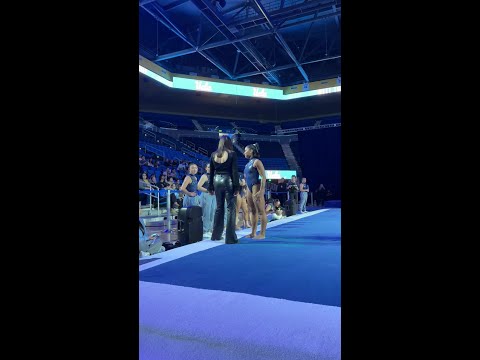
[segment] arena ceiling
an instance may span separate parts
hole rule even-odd
[[[139,54],[173,73],[280,86],[287,86],[337,77],[341,75],[341,1],[322,0],[139,0]],[[336,114],[340,113],[340,94],[331,94],[285,102],[260,99],[251,99],[227,95],[189,93],[185,91],[164,88],[161,84],[153,84],[140,73],[140,106],[142,111],[194,114],[200,112],[200,116],[213,116],[224,111],[239,118],[273,121],[288,120]],[[183,104],[181,108],[176,107],[178,94],[182,94]],[[205,109],[206,103],[215,105],[217,109]]]

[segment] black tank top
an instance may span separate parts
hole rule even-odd
[[[208,189],[209,185],[209,174],[206,174],[207,179],[203,184],[203,188]]]

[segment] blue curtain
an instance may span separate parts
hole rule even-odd
[[[333,199],[341,199],[341,128],[337,127],[308,131],[297,132],[299,137],[298,147],[300,155],[300,164],[304,177],[306,177],[311,189],[315,190],[321,182],[329,190],[333,192]]]

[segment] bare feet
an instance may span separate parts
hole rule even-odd
[[[254,233],[252,234],[246,235],[246,237],[250,238],[254,238],[256,234]]]
[[[254,237],[252,238],[255,239],[265,239],[265,235],[260,234]]]

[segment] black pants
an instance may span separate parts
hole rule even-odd
[[[224,225],[225,203],[225,198],[227,203],[227,221],[225,241],[228,244],[233,244],[238,242],[235,231],[236,215],[236,198],[233,194],[233,183],[230,175],[216,174],[214,178],[214,185],[217,207],[215,213],[212,237],[211,240],[220,240],[223,232]]]
[[[294,200],[298,205],[299,201],[298,191],[291,191],[289,194],[289,198]]]

